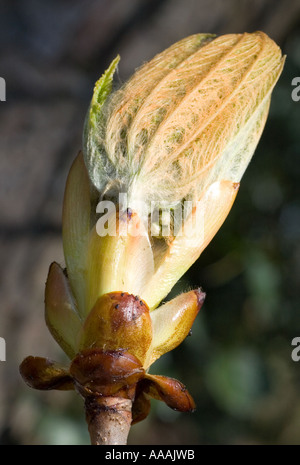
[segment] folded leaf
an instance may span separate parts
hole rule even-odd
[[[99,112],[101,122],[97,127],[97,133],[87,137],[86,128],[84,141],[88,141],[87,146],[87,164],[90,176],[94,184],[100,192],[104,191],[112,179],[120,179],[122,185],[127,185],[130,181],[130,177],[136,173],[136,166],[131,164],[131,153],[127,153],[126,133],[136,113],[147,98],[151,100],[150,92],[163,81],[169,73],[202,46],[206,41],[211,40],[214,36],[210,34],[196,34],[183,39],[157,55],[150,62],[143,65],[133,76],[124,87],[112,95],[112,101]],[[112,77],[115,68],[114,61],[108,71],[108,77]],[[89,143],[91,136],[96,143]]]
[[[86,266],[86,257],[90,226],[91,205],[90,198],[90,183],[82,154],[83,153],[79,153],[70,170],[67,180],[64,198],[63,211],[63,245],[66,264],[71,287],[77,303],[77,307],[80,315],[84,315],[85,309],[85,292]]]
[[[83,143],[84,157],[88,168],[89,176],[92,181],[99,189],[99,183],[102,185],[108,181],[109,174],[112,169],[112,164],[105,152],[105,150],[102,145],[103,136],[102,132],[104,116],[102,112],[102,108],[112,89],[112,85],[113,77],[120,59],[118,55],[112,62],[109,67],[96,83],[94,89],[93,97],[88,111],[86,116],[83,134]]]
[[[232,206],[238,191],[239,184],[233,183],[229,181],[220,181],[212,184],[204,193],[179,231],[177,235],[171,243],[165,255],[161,260],[160,265],[144,290],[143,297],[151,310],[156,307],[159,303],[170,291],[175,284],[197,259],[217,232],[225,220]]]
[[[153,331],[153,337],[144,366],[146,369],[163,354],[170,351],[179,345],[188,335],[195,318],[203,303],[206,295],[200,290],[194,290],[180,295],[163,305],[152,311],[151,316]]]
[[[88,249],[88,261],[89,265],[87,279],[87,294],[86,298],[88,311],[92,308],[99,296],[114,291],[125,291],[130,294],[141,295],[143,289],[149,281],[153,274],[154,266],[153,255],[148,235],[146,229],[136,213],[128,211],[121,213],[113,211],[108,218],[107,234],[104,236],[100,236],[103,232],[103,227],[99,232],[99,221],[91,233]]]
[[[62,269],[58,264],[54,262],[50,265],[45,292],[45,315],[46,323],[52,335],[68,356],[72,359],[77,352],[78,346],[78,337],[82,327],[82,323],[77,311],[68,280]]]
[[[111,164],[109,183],[122,185],[122,192],[127,192],[130,199],[151,202],[167,202],[171,205],[178,204],[185,198],[198,198],[209,185],[222,179],[239,182],[252,156],[264,126],[268,110],[271,93],[281,73],[284,62],[279,47],[263,32],[256,32],[249,34],[228,34],[216,38],[206,35],[192,36],[158,55],[134,74],[127,84],[113,95],[107,110],[103,151]],[[99,190],[105,190],[105,183],[95,182]]]

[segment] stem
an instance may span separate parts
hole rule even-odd
[[[86,417],[92,445],[126,445],[132,418],[131,410],[132,406],[132,400],[118,397],[88,396],[85,400]]]

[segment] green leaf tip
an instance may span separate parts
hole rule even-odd
[[[89,177],[92,181],[95,177],[95,173],[100,172],[106,173],[112,169],[111,163],[103,149],[101,142],[103,121],[105,119],[103,113],[103,107],[108,97],[112,90],[113,84],[113,77],[120,59],[120,55],[117,55],[108,68],[95,84],[94,89],[93,96],[85,119],[83,133],[83,154],[85,163],[88,171]],[[106,181],[106,175],[104,175],[104,185]]]
[[[100,114],[100,110],[108,96],[112,92],[112,87],[113,77],[120,59],[119,55],[118,54],[114,60],[111,63],[107,70],[103,74],[95,84],[94,89],[93,95],[90,107],[89,114],[89,123],[93,125],[97,122],[97,118]]]

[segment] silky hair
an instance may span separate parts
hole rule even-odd
[[[111,198],[116,198],[120,192],[127,192],[130,206],[137,200],[160,203],[164,202],[174,206],[179,205],[186,199],[196,201],[211,184],[219,180],[239,182],[252,157],[264,127],[269,109],[271,92],[282,70],[284,59],[278,46],[263,32],[250,34],[229,34],[217,38],[208,34],[199,34],[183,39],[155,57],[136,71],[130,80],[106,99],[97,118],[97,127],[85,139],[86,150],[85,155],[88,170],[92,181],[101,193],[111,191]]]

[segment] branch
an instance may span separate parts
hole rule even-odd
[[[90,396],[85,399],[86,420],[87,422],[92,445],[126,445],[131,424],[132,416],[131,410],[132,408],[132,401],[124,398],[116,397]]]

